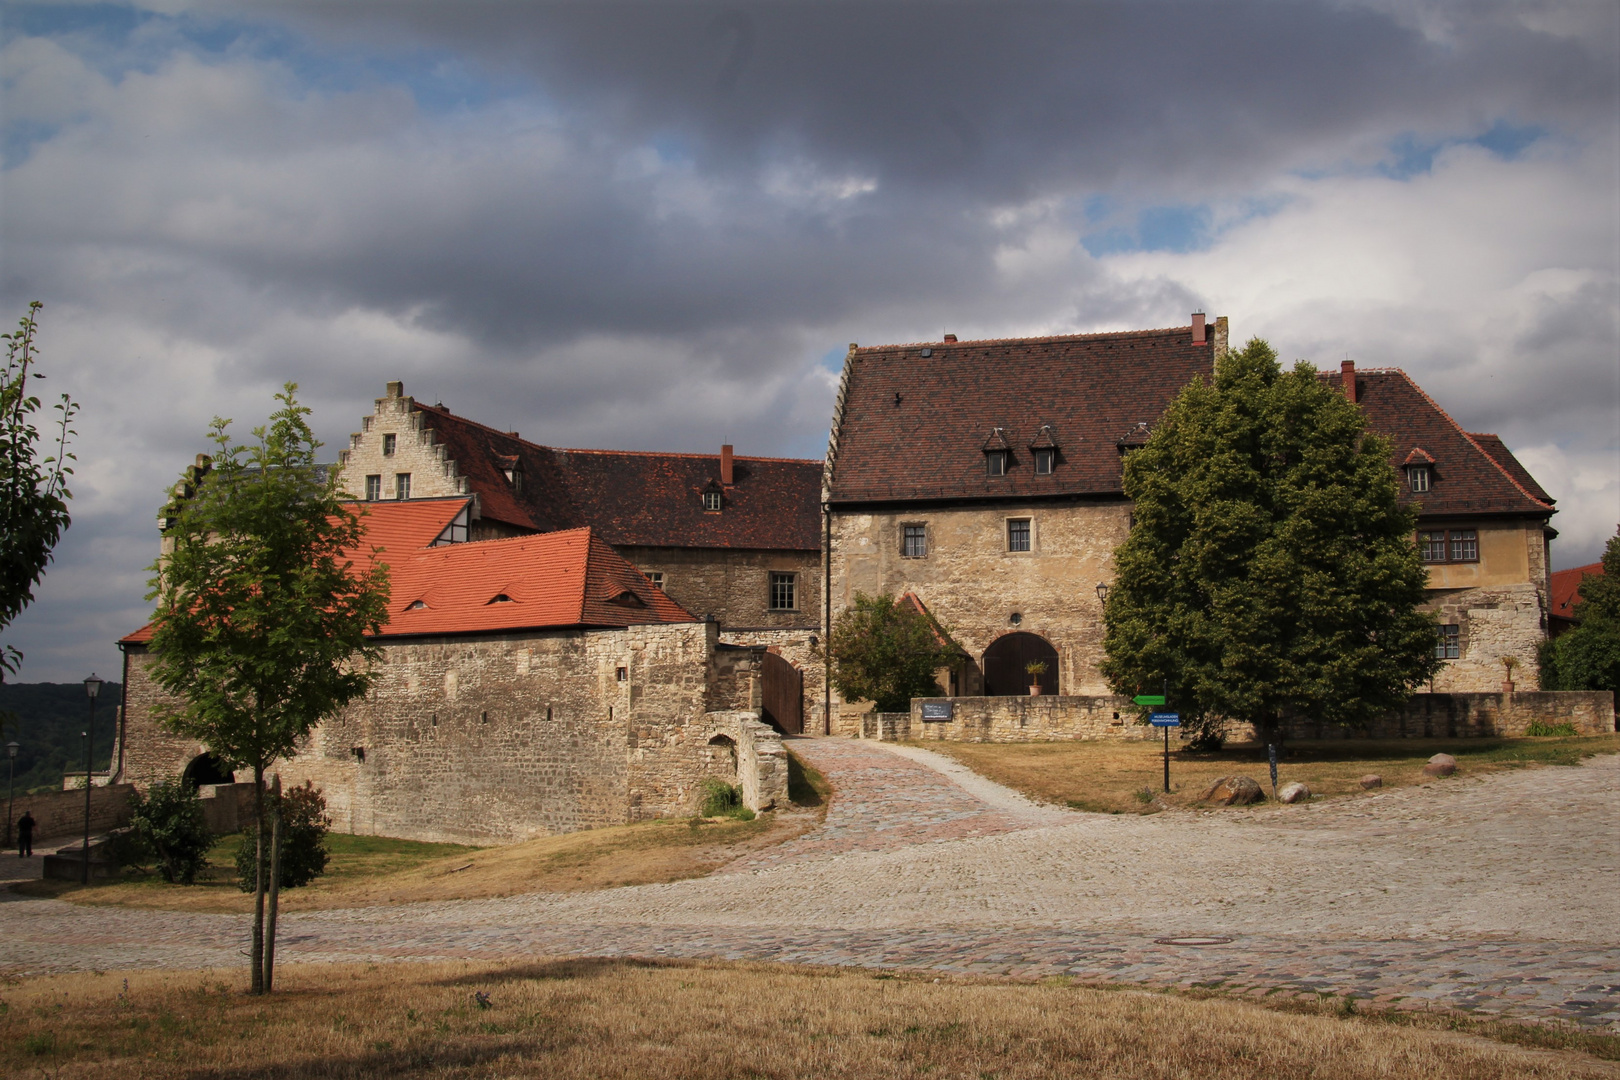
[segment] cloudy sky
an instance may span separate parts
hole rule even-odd
[[[0,2],[3,111],[0,315],[43,300],[42,349],[52,388],[82,401],[73,525],[32,608],[7,636],[28,654],[21,680],[69,680],[118,668],[112,640],[143,622],[145,568],[156,555],[155,508],[217,414],[257,423],[283,380],[296,380],[334,452],[390,378],[422,398],[551,445],[822,455],[837,369],[847,344],[1177,326],[1196,308],[1230,317],[1235,337],[1264,336],[1288,359],[1403,366],[1469,430],[1497,431],[1560,502],[1555,566],[1593,562],[1620,517],[1620,7],[1611,2],[1386,0],[1147,3],[641,3],[390,2],[25,4]]]

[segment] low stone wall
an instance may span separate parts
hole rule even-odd
[[[786,753],[779,734],[752,712],[708,713],[705,719],[716,734],[723,734],[734,740],[736,751],[736,782],[741,791],[743,805],[757,812],[788,805],[788,773]]]
[[[932,741],[1015,742],[1099,739],[1141,740],[1154,736],[1154,729],[1136,723],[1136,710],[1129,699],[1116,696],[1043,696],[970,697],[913,699],[911,713],[898,715],[906,718],[905,731],[880,737]],[[943,717],[929,714],[949,713]]]
[[[217,836],[239,832],[253,823],[255,816],[254,783],[248,782],[200,786],[198,792],[209,830]]]
[[[14,821],[31,812],[36,824],[34,835],[37,840],[66,839],[82,835],[84,828],[85,796],[82,784],[77,790],[56,792],[42,795],[19,795],[15,797]],[[90,832],[97,834],[128,824],[130,817],[129,796],[136,789],[130,784],[93,787],[90,798]],[[15,825],[11,834],[15,838]]]
[[[1289,737],[1299,740],[1501,737],[1523,737],[1532,723],[1570,724],[1579,735],[1611,734],[1616,728],[1613,696],[1606,692],[1563,692],[1537,691],[1508,693],[1444,693],[1412,695],[1403,709],[1359,729],[1306,721],[1293,726]],[[1251,725],[1235,725],[1229,734],[1239,740],[1254,737]]]

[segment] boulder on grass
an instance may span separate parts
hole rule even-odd
[[[1361,777],[1358,782],[1360,786],[1364,790],[1368,790],[1380,788],[1384,785],[1381,775],[1375,774],[1368,774]]]
[[[1278,796],[1279,801],[1286,804],[1291,804],[1308,801],[1312,796],[1310,789],[1302,782],[1291,782],[1280,789]]]
[[[1448,777],[1454,774],[1457,768],[1457,762],[1453,756],[1443,753],[1437,753],[1430,758],[1428,762],[1422,769],[1425,774],[1436,777]]]
[[[1227,776],[1217,780],[1202,794],[1202,801],[1226,806],[1250,804],[1264,800],[1263,791],[1259,783],[1247,776]]]

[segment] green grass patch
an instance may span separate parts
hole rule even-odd
[[[803,807],[824,807],[831,799],[832,787],[821,773],[789,750],[787,754],[788,762],[788,790],[790,802]]]

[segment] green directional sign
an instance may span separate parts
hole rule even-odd
[[[1134,699],[1135,704],[1141,706],[1163,706],[1167,703],[1164,695],[1137,695]]]

